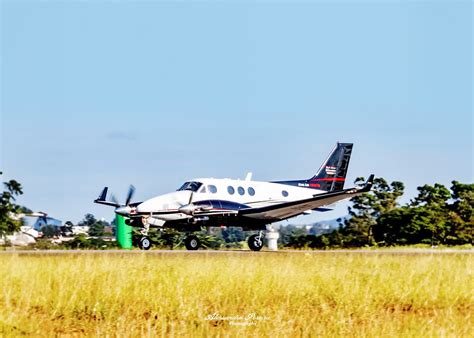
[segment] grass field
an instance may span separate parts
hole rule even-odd
[[[32,335],[37,336],[73,335],[104,336],[266,336],[277,337],[300,336],[323,336],[416,337],[439,336],[473,337],[473,254],[437,254],[277,253],[245,253],[198,254],[174,253],[160,255],[134,254],[0,255],[0,336]]]

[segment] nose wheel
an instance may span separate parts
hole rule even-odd
[[[196,236],[192,235],[187,237],[186,238],[184,242],[184,243],[187,250],[196,250],[198,249],[200,245],[200,241],[199,240]]]
[[[263,233],[261,230],[258,235],[251,235],[248,239],[248,244],[249,248],[253,251],[260,251],[263,247]]]
[[[139,245],[140,249],[145,250],[149,250],[151,247],[151,242],[149,238],[147,237],[141,237],[139,241]]]
[[[151,247],[151,242],[148,236],[148,233],[150,228],[150,224],[148,222],[148,218],[143,216],[142,221],[142,226],[140,230],[140,232],[142,236],[139,241],[138,245],[140,249],[145,250],[149,250]]]

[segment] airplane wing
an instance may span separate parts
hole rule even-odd
[[[239,215],[245,217],[266,220],[281,220],[296,216],[306,211],[334,203],[341,200],[353,197],[362,193],[370,191],[373,183],[374,175],[371,175],[365,184],[362,188],[356,188],[346,189],[335,192],[331,192],[315,195],[314,197],[306,199],[293,201],[277,204],[262,207],[239,210]]]

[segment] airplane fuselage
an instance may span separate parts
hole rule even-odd
[[[180,210],[188,211],[184,207],[191,204],[200,204],[199,202],[211,201],[207,207],[206,211],[211,212],[214,210],[234,210],[240,206],[240,208],[251,207],[251,208],[310,198],[318,194],[325,193],[321,190],[269,182],[245,180],[205,178],[200,178],[184,183],[190,185],[194,184],[194,187],[190,186],[188,190],[180,190],[170,193],[154,197],[143,202],[137,206],[135,211],[137,215],[148,215],[154,218],[168,221],[191,218],[190,212],[180,212]]]

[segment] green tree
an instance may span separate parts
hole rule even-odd
[[[373,231],[374,237],[379,244],[390,245],[399,245],[424,243],[433,245],[444,244],[451,245],[472,243],[472,232],[473,224],[472,207],[474,199],[474,184],[464,184],[454,181],[450,192],[446,187],[440,184],[418,186],[418,194],[408,205],[390,210],[379,217]]]
[[[454,201],[453,206],[453,211],[455,211],[463,221],[468,222],[474,222],[474,214],[473,210],[474,206],[474,184],[463,184],[453,180],[451,189],[452,191],[452,196],[451,196]]]
[[[221,234],[223,239],[227,243],[231,243],[240,242],[245,240],[245,233],[241,228],[233,227],[229,227],[229,228],[222,230]]]
[[[343,226],[338,231],[342,236],[340,245],[346,247],[370,245],[374,244],[373,232],[379,218],[384,214],[393,210],[397,207],[397,199],[402,196],[404,191],[404,184],[398,181],[394,181],[389,184],[382,178],[374,179],[373,187],[371,191],[351,198],[352,205],[348,209],[350,218],[346,219]],[[364,177],[360,177],[355,180],[355,184],[359,184],[365,182]]]
[[[447,232],[448,210],[448,201],[451,197],[450,191],[443,185],[437,183],[433,185],[424,185],[418,188],[418,195],[411,203],[413,216],[407,226],[411,227],[419,231],[415,233],[411,242],[415,241],[428,244],[435,245],[445,242]]]
[[[42,232],[44,237],[49,238],[51,238],[60,234],[60,231],[55,227],[51,225],[46,225],[42,227],[41,232]]]
[[[291,232],[288,239],[287,245],[288,247],[297,248],[302,248],[310,246],[311,241],[314,236],[308,235],[306,230],[304,228],[300,227],[291,227]]]
[[[23,194],[22,188],[20,183],[14,180],[9,181],[4,183],[5,190],[2,193],[0,201],[0,237],[3,237],[15,231],[19,230],[22,223],[19,217],[14,217],[22,211],[22,207],[14,203],[16,200],[16,196]]]
[[[474,204],[474,184],[463,184],[453,180],[451,190],[452,192],[451,197],[454,202],[449,206],[446,241],[447,244],[473,244],[474,214],[473,210]]]
[[[98,222],[94,215],[87,213],[84,217],[84,219],[77,224],[80,226],[90,226]]]
[[[441,208],[445,206],[447,202],[451,197],[450,191],[443,185],[437,183],[432,186],[426,184],[417,188],[419,194],[415,198],[411,203],[412,206],[419,206],[424,205],[437,208]]]
[[[214,249],[218,249],[224,244],[224,240],[220,237],[212,235],[210,235],[204,230],[200,230],[202,231],[194,232],[193,235],[197,236],[200,242],[200,245],[204,248]]]
[[[104,229],[105,227],[103,223],[99,221],[91,225],[89,229],[88,234],[91,236],[96,236],[94,237],[103,236],[104,234]]]
[[[279,242],[280,242],[282,246],[287,246],[290,241],[290,238],[297,227],[296,227],[293,225],[281,225],[278,230],[280,235]]]
[[[87,213],[82,221],[77,224],[80,226],[88,226],[89,228],[88,234],[91,236],[95,236],[95,237],[104,235],[104,228],[109,225],[109,223],[105,221],[101,220],[97,220],[93,214]]]

